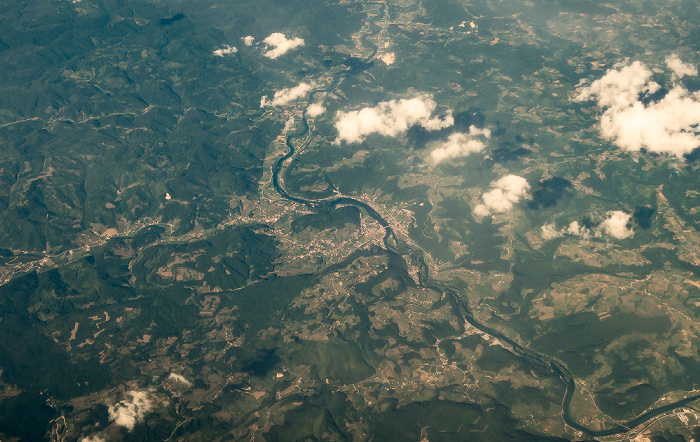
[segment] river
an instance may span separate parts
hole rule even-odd
[[[432,278],[423,257],[425,251],[415,246],[411,246],[397,238],[389,222],[376,210],[370,205],[358,199],[340,194],[321,199],[307,199],[288,193],[280,179],[286,161],[294,156],[296,149],[293,141],[303,138],[309,131],[305,110],[302,119],[303,128],[299,131],[287,134],[285,143],[289,151],[273,165],[273,185],[280,196],[285,199],[303,204],[314,210],[322,210],[340,205],[351,205],[363,210],[385,229],[384,244],[387,251],[403,258],[408,256],[411,262],[418,267],[419,285],[425,288],[436,290],[446,294],[457,308],[459,315],[469,324],[480,331],[498,339],[508,351],[534,365],[551,372],[562,380],[567,387],[562,402],[562,418],[568,426],[591,437],[603,437],[626,433],[662,414],[684,406],[700,398],[700,393],[650,410],[634,418],[622,423],[613,423],[611,427],[601,430],[591,429],[580,424],[571,417],[570,412],[571,403],[575,393],[576,383],[574,377],[563,362],[551,356],[531,350],[517,343],[502,333],[479,322],[475,319],[464,297],[455,289]],[[386,4],[380,3],[382,13],[373,18],[369,25],[371,32],[362,37],[363,45],[374,48],[370,55],[346,70],[336,73],[328,87],[314,90],[310,96],[309,103],[313,102],[314,94],[321,92],[332,93],[343,78],[360,73],[372,66],[372,62],[379,49],[368,40],[382,29],[376,26],[377,21],[386,11]]]

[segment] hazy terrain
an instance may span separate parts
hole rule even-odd
[[[700,288],[700,76],[700,5],[690,0],[568,0],[218,1],[11,0],[0,8],[0,439],[5,440],[605,440],[674,441],[700,438],[699,384]]]

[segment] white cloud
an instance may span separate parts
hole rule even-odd
[[[285,123],[284,132],[286,132],[294,128],[295,121],[294,116],[290,116],[288,120]]]
[[[305,95],[313,89],[313,85],[303,82],[296,86],[291,88],[285,88],[275,92],[273,99],[270,101],[267,95],[261,98],[260,107],[273,106],[280,106],[285,105]]]
[[[127,392],[127,396],[131,397],[117,404],[109,406],[108,411],[109,419],[118,425],[125,427],[130,431],[138,423],[143,422],[145,414],[153,408],[153,404],[146,391],[135,391]]]
[[[246,36],[241,38],[246,46],[252,46],[255,40],[256,39],[252,36]]]
[[[167,378],[167,380],[181,384],[188,387],[191,386],[191,382],[186,379],[185,377],[179,374],[173,372],[172,374],[171,372]]]
[[[660,86],[658,83],[651,81],[652,73],[645,65],[638,61],[634,61],[631,65],[609,70],[603,77],[595,81],[589,86],[582,89],[576,100],[583,101],[597,97],[598,105],[602,107],[626,107],[638,102],[639,95],[643,93],[653,93],[659,90]]]
[[[668,68],[673,71],[674,75],[679,78],[686,76],[698,76],[698,70],[695,66],[685,63],[680,59],[678,55],[674,54],[666,57],[665,61]]]
[[[541,228],[543,241],[561,237],[565,235],[576,236],[585,239],[591,238],[589,229],[579,224],[578,221],[573,221],[568,226],[557,230],[555,222],[546,223]]]
[[[271,59],[275,59],[291,50],[304,45],[305,43],[302,38],[287,39],[285,35],[281,33],[273,33],[262,41],[272,48],[268,50],[262,55]]]
[[[487,128],[480,129],[472,125],[471,125],[469,129],[469,134],[473,136],[481,135],[482,136],[488,139],[491,137],[491,130]]]
[[[436,164],[447,159],[462,157],[467,156],[473,153],[477,153],[482,151],[486,148],[486,144],[481,140],[474,137],[480,135],[486,138],[490,138],[490,129],[479,129],[474,126],[470,126],[469,133],[454,133],[450,135],[446,141],[437,144],[431,153],[431,160]]]
[[[492,190],[482,195],[483,204],[477,205],[474,210],[474,214],[478,217],[482,217],[487,216],[493,213],[503,213],[511,211],[514,205],[522,199],[528,197],[528,191],[530,187],[526,179],[515,175],[507,175],[491,183]]]
[[[80,442],[106,442],[106,439],[103,438],[99,436],[87,436],[80,439]]]
[[[589,238],[590,233],[589,229],[584,226],[579,225],[578,221],[572,221],[568,227],[567,232],[570,235],[583,237],[585,239]]]
[[[640,96],[656,93],[661,86],[652,80],[652,72],[638,60],[629,66],[613,69],[587,87],[582,88],[575,100],[580,101],[596,99],[598,106],[604,109],[600,124],[601,135],[627,151],[637,151],[645,149],[652,152],[663,153],[680,157],[700,146],[700,92],[691,93],[679,84],[674,84],[672,89],[660,100],[645,104],[640,100]],[[667,64],[674,72],[675,80],[682,75],[697,75],[697,69],[682,63],[675,55],[667,58]]]
[[[542,233],[542,239],[547,240],[563,236],[563,233],[557,230],[554,222],[549,223],[545,224],[541,227]]]
[[[310,105],[309,105],[307,109],[306,110],[306,115],[313,118],[318,116],[322,114],[326,111],[325,107],[322,104],[318,103],[314,103]]]
[[[595,231],[596,238],[602,236],[602,232],[610,235],[618,239],[624,239],[633,236],[634,233],[632,229],[627,227],[632,216],[621,211],[609,211],[606,218]],[[545,240],[561,237],[565,234],[580,237],[584,239],[589,239],[591,235],[591,231],[584,226],[580,225],[578,221],[573,221],[566,227],[558,231],[554,222],[542,225],[542,238]]]
[[[343,140],[349,143],[360,143],[369,135],[374,133],[386,136],[396,136],[404,133],[412,126],[418,124],[429,130],[436,130],[454,125],[454,121],[451,111],[442,119],[430,116],[438,106],[431,95],[422,94],[413,98],[380,102],[374,107],[369,107],[356,111],[337,113],[335,126],[338,132],[338,138],[334,141],[337,145]]]
[[[627,228],[631,215],[621,211],[611,211],[607,213],[607,218],[602,222],[600,226],[605,232],[618,239],[624,239],[633,236],[634,232],[631,228]]]
[[[213,51],[213,55],[221,57],[223,57],[226,55],[231,55],[237,53],[238,51],[236,47],[225,45],[224,47]]]

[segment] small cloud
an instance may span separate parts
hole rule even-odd
[[[486,144],[481,140],[475,138],[475,136],[482,136],[487,139],[490,138],[490,129],[479,129],[474,126],[470,126],[469,133],[454,133],[450,135],[446,141],[438,143],[430,155],[433,163],[437,164],[444,160],[449,159],[467,156],[473,153],[481,152],[486,148]]]
[[[290,116],[288,120],[286,121],[284,129],[284,132],[286,132],[294,128],[294,125],[295,121],[294,116]]]
[[[172,382],[178,383],[188,387],[191,386],[191,382],[189,381],[183,376],[179,374],[172,372],[174,373],[170,373],[166,380],[168,380]]]
[[[275,92],[273,99],[270,102],[268,96],[264,96],[261,98],[260,107],[273,106],[283,106],[305,95],[313,89],[313,85],[303,82],[292,88],[285,88]]]
[[[93,435],[95,436],[87,436],[80,439],[80,442],[106,442],[106,439],[103,438],[99,436]]]
[[[491,183],[492,190],[482,195],[483,204],[477,205],[474,210],[474,214],[479,218],[495,213],[501,213],[510,212],[513,208],[514,204],[527,197],[530,186],[526,179],[515,175],[507,175]]]
[[[312,118],[314,118],[321,115],[322,114],[326,111],[325,107],[322,104],[318,103],[314,103],[310,105],[309,105],[307,109],[306,110],[306,115]]]
[[[255,40],[256,39],[252,36],[246,36],[241,38],[246,46],[252,46]]]
[[[135,391],[137,390],[126,393],[131,399],[127,399],[117,404],[109,406],[108,411],[109,419],[118,425],[126,428],[131,431],[137,423],[143,422],[145,414],[153,408],[153,404],[146,391]]]
[[[633,236],[634,233],[632,229],[627,227],[632,215],[626,213],[621,211],[611,211],[607,213],[607,218],[602,222],[600,226],[603,230],[605,232],[618,239],[624,239]]]
[[[409,99],[393,100],[379,103],[374,107],[367,107],[357,111],[337,112],[335,125],[338,135],[335,144],[345,141],[349,143],[359,143],[363,141],[371,134],[378,134],[386,136],[396,136],[405,133],[412,125],[419,125],[428,130],[437,130],[454,125],[454,119],[450,110],[444,119],[430,117],[437,106],[432,96],[423,94]]]
[[[470,135],[475,136],[479,135],[484,137],[488,139],[491,137],[491,130],[487,128],[480,129],[475,126],[471,125],[469,129],[469,133]]]
[[[589,229],[584,226],[582,226],[576,221],[571,222],[566,231],[569,235],[582,237],[585,239],[589,238],[590,234]]]
[[[590,230],[584,226],[581,226],[578,221],[573,221],[568,226],[557,230],[555,222],[546,223],[541,227],[543,240],[548,240],[561,237],[565,235],[576,236],[585,239],[590,239]]]
[[[563,233],[557,230],[554,222],[549,223],[545,224],[541,227],[542,233],[542,239],[547,240],[562,237]]]
[[[275,59],[291,50],[304,45],[305,43],[302,38],[287,39],[285,35],[281,33],[273,33],[262,41],[272,48],[268,50],[262,55],[271,59]]]
[[[678,55],[674,54],[666,57],[665,61],[668,68],[673,72],[676,77],[681,78],[685,76],[698,76],[698,71],[697,67],[685,63],[680,59]]]
[[[600,131],[603,138],[610,140],[623,149],[630,151],[645,149],[652,152],[668,154],[679,158],[700,146],[700,91],[691,93],[680,84],[675,84],[662,99],[645,103],[640,98],[658,92],[662,87],[652,80],[652,72],[641,62],[637,61],[629,65],[612,69],[589,86],[583,87],[575,100],[580,101],[595,99],[599,107],[604,109],[600,123]],[[675,82],[683,75],[697,75],[697,69],[680,61],[677,56],[670,56],[666,61],[668,66],[674,73]]]
[[[621,211],[609,211],[606,218],[596,229],[594,237],[600,237],[604,233],[608,234],[618,239],[624,239],[633,236],[634,233],[632,229],[628,227],[632,216]],[[542,239],[547,240],[560,237],[566,234],[572,236],[580,237],[588,240],[591,236],[591,232],[587,227],[580,225],[578,221],[573,221],[566,227],[560,230],[557,230],[554,222],[546,224],[542,226]]]
[[[221,57],[223,57],[227,55],[231,55],[237,53],[238,51],[236,47],[225,45],[224,47],[213,51],[213,55]]]

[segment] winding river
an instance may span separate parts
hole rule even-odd
[[[389,222],[370,205],[358,199],[340,194],[318,199],[309,199],[290,194],[285,188],[280,178],[286,161],[293,157],[298,148],[304,148],[304,143],[295,147],[295,140],[300,140],[308,134],[309,128],[304,110],[301,131],[287,133],[285,143],[289,151],[273,165],[273,184],[276,191],[282,198],[303,204],[314,210],[320,211],[341,205],[354,206],[364,211],[384,228],[385,234],[383,241],[387,251],[404,259],[407,255],[413,264],[418,266],[419,286],[446,293],[457,308],[460,316],[469,324],[478,330],[499,340],[508,351],[534,365],[559,377],[567,385],[562,404],[562,418],[567,425],[592,437],[602,437],[626,433],[662,414],[684,406],[700,398],[700,393],[650,410],[634,418],[622,423],[616,423],[608,429],[596,430],[585,427],[574,420],[570,414],[571,403],[575,393],[576,382],[574,377],[563,362],[551,356],[531,350],[517,343],[500,332],[477,321],[474,317],[468,304],[457,290],[432,278],[423,257],[424,253],[422,249],[409,245],[397,237]],[[328,87],[314,90],[310,95],[309,104],[313,103],[314,94],[322,92],[332,93],[343,78],[360,73],[371,67],[378,48],[369,39],[380,31],[375,22],[387,12],[385,4],[380,3],[382,13],[370,20],[370,32],[362,37],[363,44],[373,49],[370,55],[346,70],[336,73]]]

